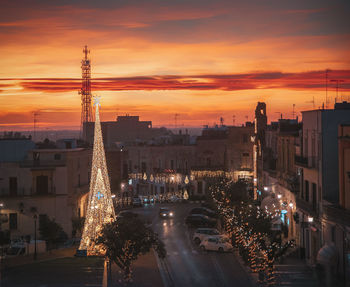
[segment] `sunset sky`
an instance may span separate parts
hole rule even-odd
[[[266,101],[269,121],[279,117],[292,118],[293,103],[299,116],[301,111],[320,107],[326,98],[325,81],[325,70],[329,69],[329,80],[343,80],[340,87],[338,100],[350,100],[350,0],[292,0],[277,0],[219,1],[197,0],[121,1],[117,0],[71,1],[33,1],[1,0],[0,23],[0,130],[32,129],[34,111],[38,112],[39,127],[43,129],[80,128],[81,101],[78,92],[80,88],[82,49],[88,44],[92,63],[93,93],[102,96],[101,120],[113,120],[120,114],[140,115],[141,120],[152,120],[155,126],[174,126],[174,115],[178,114],[178,125],[195,126],[217,123],[222,115],[226,124],[232,124],[234,114],[236,125],[253,118],[256,101]],[[330,107],[335,101],[335,82],[329,82],[328,98]]]

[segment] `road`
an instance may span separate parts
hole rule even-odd
[[[187,203],[182,203],[178,204],[162,204],[150,205],[133,209],[133,212],[137,213],[142,217],[151,222],[154,230],[164,242],[168,254],[165,262],[159,261],[159,266],[165,287],[174,286],[192,286],[206,286],[210,287],[217,286],[223,287],[228,286],[246,287],[251,286],[251,282],[248,276],[237,260],[234,254],[230,253],[222,253],[202,251],[191,241],[191,235],[194,230],[188,228],[185,224],[185,218],[193,207],[198,205]],[[175,215],[173,219],[163,219],[159,218],[158,213],[160,207],[168,207],[173,211]]]

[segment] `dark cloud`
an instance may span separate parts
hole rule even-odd
[[[259,72],[239,74],[233,74],[217,75],[213,74],[201,75],[185,75],[146,76],[126,77],[112,77],[96,78],[92,80],[92,89],[96,91],[114,91],[137,90],[219,90],[232,91],[243,90],[266,89],[284,89],[307,90],[322,90],[325,86],[325,71],[308,71],[310,72],[293,73],[271,72]],[[81,85],[80,79],[66,78],[28,78],[26,79],[14,79],[20,82],[18,85],[22,86],[24,90],[48,92],[59,92],[76,91],[80,89]],[[329,72],[329,78],[343,80],[341,87],[342,90],[350,90],[350,70],[334,70]],[[334,84],[330,81],[329,85],[331,89]],[[4,80],[15,80],[13,79],[1,79]]]

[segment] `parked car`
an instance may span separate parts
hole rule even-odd
[[[201,214],[205,215],[209,217],[215,217],[217,216],[216,212],[212,210],[205,207],[195,207],[197,208],[193,208],[190,212],[190,214]]]
[[[200,244],[203,239],[208,238],[206,237],[220,235],[220,233],[217,229],[213,228],[198,228],[195,232],[193,236],[193,239],[196,244]]]
[[[167,208],[160,208],[159,211],[159,216],[162,218],[172,218],[174,217],[174,213],[170,210]]]
[[[185,223],[190,226],[201,227],[212,227],[216,226],[216,220],[205,215],[201,214],[192,214],[188,216],[187,215]]]
[[[201,250],[208,250],[222,252],[230,252],[233,250],[233,246],[232,245],[227,237],[208,237],[201,242],[200,246]]]
[[[134,197],[132,202],[133,206],[142,206],[142,203],[140,198],[138,197]]]

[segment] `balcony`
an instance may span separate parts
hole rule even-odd
[[[44,168],[49,169],[53,169],[57,167],[61,167],[66,166],[66,164],[65,160],[26,160],[22,162],[21,163],[20,167],[25,168],[40,169]]]
[[[346,209],[336,206],[332,205],[328,206],[329,205],[324,205],[323,208],[323,215],[326,219],[337,222],[338,223],[343,225],[350,226],[350,211]]]
[[[305,156],[295,156],[295,165],[301,167],[313,169],[318,169],[318,158],[315,156],[303,157]]]
[[[297,166],[304,167],[308,167],[308,159],[306,157],[300,156],[295,156],[295,165]]]
[[[309,203],[303,199],[297,197],[296,199],[296,203],[297,209],[299,209],[303,211],[308,214],[313,216],[316,217],[317,215],[316,211],[313,209],[312,204]]]

